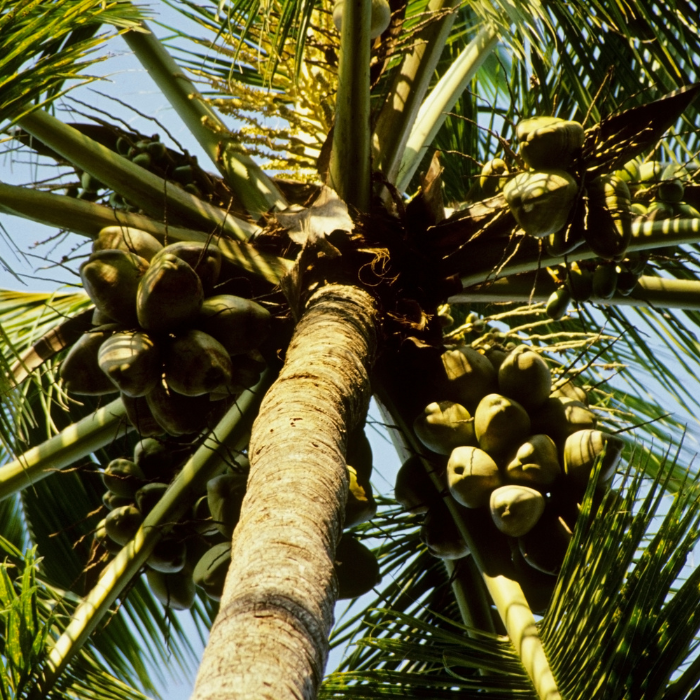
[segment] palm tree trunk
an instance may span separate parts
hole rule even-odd
[[[370,394],[369,372],[377,342],[376,327],[378,312],[372,296],[356,287],[331,283],[312,294],[287,352],[284,368],[266,396],[253,428],[249,451],[251,470],[241,516],[232,541],[232,561],[220,607],[199,672],[193,700],[314,698],[324,671],[337,588],[333,567],[333,554],[342,529],[343,509],[347,494],[347,478],[344,458],[347,435],[365,414]]]

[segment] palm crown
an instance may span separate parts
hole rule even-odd
[[[389,2],[175,3],[200,34],[179,34],[167,48],[150,31],[140,10],[129,2],[67,0],[0,5],[0,122],[12,143],[60,166],[63,177],[27,188],[0,184],[2,213],[34,219],[96,241],[80,272],[87,295],[2,293],[3,443],[7,458],[1,476],[4,697],[141,697],[154,689],[144,662],[169,657],[186,666],[191,646],[171,608],[187,608],[200,629],[213,628],[194,697],[214,697],[233,686],[244,696],[413,697],[684,698],[696,694],[697,571],[685,566],[697,538],[698,501],[682,428],[648,392],[648,374],[685,410],[698,403],[686,376],[696,372],[696,258],[700,229],[694,58],[699,48],[690,2],[658,4]],[[104,119],[66,125],[50,108],[95,61],[93,50],[119,32],[220,172],[212,176],[164,134],[149,137]],[[482,403],[503,386],[523,342],[547,379],[540,400],[532,381],[518,398],[527,426],[512,445],[483,418]],[[418,473],[390,499],[371,497],[371,462],[361,433],[372,392],[400,458]],[[588,445],[599,440],[582,477],[573,477],[570,413],[561,436],[540,413],[546,400],[561,408],[575,402]],[[568,476],[530,482],[520,445],[532,432],[547,438]],[[337,623],[330,645],[356,645],[321,683],[336,596],[352,598],[373,588],[377,599]],[[137,339],[159,354],[145,386],[123,385],[123,354]],[[492,493],[514,491],[532,517],[550,521],[539,556],[535,536],[506,522],[517,506],[499,507]],[[461,487],[465,449],[494,463],[484,495]],[[106,267],[129,258],[139,288],[100,291]],[[227,585],[196,573],[195,564],[219,537]],[[193,307],[151,302],[171,271],[184,268],[174,287]],[[129,534],[114,536],[108,508],[137,517]],[[221,337],[233,308],[223,294],[236,298],[235,314],[247,314],[244,330]],[[116,249],[139,236],[155,245],[147,259]],[[101,371],[88,377],[81,345],[99,345]],[[98,467],[132,454],[138,467],[110,466],[109,503]],[[153,563],[155,554],[186,541],[179,565]],[[159,456],[147,462],[147,437]],[[170,412],[174,394],[187,408]]]

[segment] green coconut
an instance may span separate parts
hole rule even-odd
[[[143,521],[142,513],[133,505],[128,505],[113,509],[105,518],[105,526],[108,536],[115,542],[121,545],[126,545],[134,536],[140,527]]]
[[[106,325],[111,325],[115,323],[115,320],[110,317],[99,309],[95,307],[92,317],[91,322],[92,325],[98,327]]]
[[[141,469],[131,460],[121,458],[110,461],[102,475],[102,479],[105,486],[113,493],[117,495],[132,498],[144,483],[145,477]]]
[[[552,575],[558,574],[572,538],[572,532],[562,518],[558,516],[551,507],[546,507],[544,513],[533,527],[518,540],[519,550],[525,561],[532,567],[541,572]]]
[[[185,396],[165,387],[160,381],[156,386],[146,397],[149,408],[154,418],[165,432],[173,436],[178,436],[198,433],[208,426],[212,408],[207,395],[193,396]]]
[[[154,333],[173,332],[185,325],[194,322],[201,308],[204,296],[202,285],[200,279],[192,267],[183,260],[171,254],[164,251],[154,258],[148,270],[139,283],[136,299],[136,310],[139,324],[145,329]]]
[[[380,36],[389,26],[391,19],[391,9],[388,0],[371,0],[371,7],[370,30],[370,39],[373,40]],[[333,9],[333,20],[336,27],[339,32],[341,31],[344,0],[336,0]]]
[[[485,452],[479,448],[468,446],[454,448],[451,454],[447,467],[447,478],[448,486],[453,497],[457,502],[469,508],[477,508],[488,505],[491,492],[502,485],[502,480],[496,462]]]
[[[368,484],[373,470],[373,455],[371,445],[365,433],[364,427],[358,427],[348,435],[346,453],[346,462],[354,468],[360,481]]]
[[[548,366],[544,359],[537,353],[531,350],[526,346],[520,346],[512,351],[500,366],[498,373],[498,381],[500,393],[505,396],[516,401],[528,411],[535,409],[544,403],[551,391],[551,374]]]
[[[515,484],[536,487],[545,487],[554,483],[561,474],[561,467],[559,461],[557,445],[548,435],[538,434],[530,437],[514,451],[513,455],[506,461],[506,480]]]
[[[472,413],[483,396],[496,390],[497,384],[496,371],[490,361],[483,355],[471,347],[464,346],[456,349],[445,351],[441,356],[444,372],[437,378],[436,393],[441,394],[446,398],[459,403]]]
[[[186,570],[175,573],[164,573],[149,568],[146,572],[148,585],[156,598],[161,604],[174,610],[186,610],[192,607],[196,594],[196,588],[190,572]]]
[[[500,158],[495,158],[486,162],[482,168],[479,183],[485,197],[491,197],[498,193],[506,183],[509,172],[508,168],[504,160]]]
[[[141,332],[123,331],[112,335],[101,344],[98,355],[98,364],[102,370],[122,393],[132,397],[143,397],[153,389],[160,378],[161,374],[160,354],[158,348],[152,339],[145,333]]]
[[[164,495],[168,488],[168,484],[157,482],[152,482],[145,485],[138,489],[134,496],[137,507],[144,517],[150,513]]]
[[[272,317],[268,310],[256,302],[236,296],[224,294],[213,296],[205,299],[195,323],[196,327],[217,339],[227,350],[232,355],[242,354],[259,347],[270,333]]]
[[[375,516],[377,509],[377,504],[373,496],[370,482],[360,478],[355,468],[348,464],[347,467],[349,487],[345,508],[344,528],[350,528],[370,520]]]
[[[70,393],[85,395],[102,395],[116,392],[117,388],[101,369],[98,363],[98,356],[101,345],[110,337],[111,331],[94,330],[84,333],[72,347],[65,357],[60,366],[59,375],[63,382],[66,390]]]
[[[128,496],[120,496],[108,490],[102,495],[102,502],[107,509],[111,511],[124,506],[133,505],[133,498]]]
[[[105,519],[102,519],[97,525],[94,532],[94,539],[96,543],[106,549],[109,554],[115,555],[119,553],[122,547],[111,539],[107,534],[105,523]]]
[[[127,418],[130,423],[142,437],[151,437],[163,434],[163,430],[152,415],[145,397],[132,397],[122,393],[121,399],[125,409]]]
[[[557,169],[566,169],[570,167],[574,158],[581,149],[584,141],[584,130],[580,123],[555,117],[540,116],[520,121],[516,128],[516,135],[520,144],[520,153],[529,167],[536,170]]]
[[[247,475],[240,473],[234,474],[222,474],[207,481],[207,496],[209,508],[213,521],[223,536],[230,540],[240,515],[241,506],[246,489]]]
[[[397,473],[394,492],[395,500],[405,509],[414,515],[427,512],[429,506],[437,497],[436,491],[419,455],[413,455],[405,461]]]
[[[193,580],[196,585],[204,590],[208,597],[216,601],[220,600],[222,595],[226,577],[231,561],[231,546],[230,542],[214,545],[198,560],[193,573]]]
[[[490,509],[493,520],[497,528],[506,535],[513,537],[521,537],[531,530],[544,512],[545,504],[545,499],[539,491],[525,486],[513,485],[507,485],[494,490],[490,497]]]
[[[137,323],[136,297],[139,285],[149,267],[148,261],[137,255],[121,250],[99,250],[80,266],[80,275],[86,292],[99,310],[111,318],[127,327],[134,327]]]
[[[338,582],[338,599],[350,599],[358,597],[370,591],[381,582],[381,575],[378,562],[373,552],[348,533],[344,533],[337,546],[334,561],[334,567]]]
[[[200,534],[205,537],[211,537],[219,534],[219,530],[212,517],[208,502],[208,498],[205,494],[194,503],[192,516],[194,529]]]
[[[92,247],[93,252],[101,250],[116,249],[135,254],[149,261],[163,248],[162,244],[152,235],[144,231],[131,227],[109,226],[100,230],[99,234]]]
[[[474,430],[474,420],[466,408],[459,404],[448,401],[432,402],[425,408],[423,413],[414,420],[413,427],[416,435],[425,447],[438,454],[449,455],[455,447],[466,445],[477,445]]]
[[[545,434],[550,436],[558,446],[562,446],[569,435],[583,429],[595,429],[597,421],[595,414],[586,407],[582,402],[562,397],[554,397],[550,396],[541,407],[532,413],[532,432],[536,434]]]
[[[588,396],[586,391],[582,388],[577,386],[570,380],[563,381],[559,380],[551,392],[550,397],[559,398],[563,398],[581,402],[582,403],[588,406]]]
[[[187,443],[181,444],[166,438],[143,438],[136,443],[133,455],[133,459],[139,466],[150,481],[170,482],[177,471],[189,458],[193,451],[192,445]]]
[[[530,433],[530,418],[524,408],[517,402],[501,395],[493,393],[486,396],[482,399],[477,407],[474,417],[475,432],[480,448],[491,455],[499,456],[504,455],[523,442]]]
[[[209,295],[217,282],[221,268],[222,260],[221,250],[213,243],[183,241],[168,245],[154,258],[154,263],[161,257],[165,255],[172,255],[186,262],[199,276],[205,295]]]
[[[593,274],[593,295],[598,298],[603,299],[609,299],[614,296],[617,288],[618,274],[615,264],[601,264],[597,265]]]
[[[574,179],[562,169],[543,172],[528,172],[522,173],[509,180],[504,189],[504,194],[510,210],[520,227],[527,233],[538,238],[548,237],[565,226],[578,192],[578,187]]]
[[[589,478],[596,460],[604,452],[598,484],[604,486],[612,480],[624,447],[624,441],[617,437],[598,430],[586,429],[572,433],[566,440],[564,448],[564,472],[567,479],[574,489],[580,492],[585,491]]]
[[[549,317],[554,320],[559,320],[567,314],[568,308],[572,298],[570,290],[566,286],[562,285],[553,292],[548,299],[546,305],[546,312]]]
[[[147,560],[148,567],[154,570],[164,573],[176,573],[182,571],[185,565],[187,557],[187,547],[185,541],[180,537],[174,537],[164,537],[156,544]]]
[[[566,284],[571,294],[572,299],[578,302],[584,302],[589,300],[593,293],[593,275],[590,270],[581,267],[575,262],[570,265],[567,273]]]
[[[233,368],[231,359],[225,348],[211,336],[202,331],[193,329],[179,334],[167,342],[164,354],[164,363],[165,377],[169,387],[180,394],[187,396],[199,396],[210,392],[228,384],[232,378]]]
[[[441,501],[437,501],[431,505],[426,514],[420,533],[421,540],[429,550],[430,554],[438,558],[451,560],[460,559],[468,555],[470,551],[466,543],[462,537],[446,505]]]
[[[632,228],[631,196],[626,183],[615,175],[603,175],[587,185],[589,208],[585,233],[587,242],[595,254],[607,260],[622,259],[631,240]]]

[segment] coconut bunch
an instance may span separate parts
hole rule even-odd
[[[592,298],[601,299],[611,299],[616,293],[627,297],[634,291],[640,278],[643,274],[649,258],[648,253],[631,253],[620,262],[610,261],[581,261],[559,266],[549,271],[559,282],[559,286],[547,301],[546,311],[550,318],[557,320],[566,315],[571,302],[586,302]]]
[[[490,345],[483,354],[468,345],[446,350],[442,356],[443,371],[433,390],[442,400],[430,403],[412,424],[416,436],[429,452],[422,456],[414,455],[402,465],[396,480],[395,499],[413,514],[425,513],[420,537],[436,557],[457,559],[470,553],[441,498],[436,494],[425,467],[431,465],[456,502],[470,513],[480,513],[487,517],[497,537],[505,538],[516,559],[550,579],[550,592],[568,546],[577,511],[597,459],[603,459],[596,487],[603,493],[610,486],[624,443],[619,438],[597,429],[597,417],[590,409],[586,392],[565,377],[554,385],[547,361],[525,344],[508,352],[497,345]]]
[[[628,183],[632,198],[631,211],[636,216],[641,216],[650,221],[658,221],[676,217],[691,218],[700,218],[700,212],[692,205],[684,201],[686,185],[694,184],[693,175],[688,166],[652,160],[644,162],[640,159],[633,159],[615,174]]]
[[[231,559],[231,540],[238,521],[247,483],[249,464],[246,456],[239,456],[235,465],[207,481],[206,493],[201,493],[191,509],[154,548],[146,563],[147,581],[156,598],[165,606],[182,610],[192,606],[197,588],[214,600],[219,601]],[[144,438],[137,443],[132,457],[112,460],[103,471],[102,476],[106,490],[102,500],[109,513],[98,523],[94,538],[109,556],[115,555],[133,538],[147,516],[160,500],[179,471],[192,453],[192,447],[170,439]],[[358,430],[349,439],[347,466],[350,485],[344,527],[349,528],[371,519],[377,511],[369,480],[372,469],[372,452],[364,431]],[[379,567],[373,553],[349,533],[345,533],[339,546],[335,563],[341,597],[352,598],[371,590],[380,580]]]
[[[84,287],[94,304],[93,327],[70,349],[59,371],[69,393],[93,395],[120,393],[130,421],[143,437],[166,434],[177,436],[201,432],[241,392],[256,383],[266,364],[257,349],[270,332],[271,315],[264,307],[248,299],[215,292],[222,262],[222,253],[214,243],[179,242],[164,247],[157,239],[142,230],[120,227],[106,227],[94,241],[92,254],[79,268]]]
[[[202,191],[196,182],[201,176],[197,166],[196,156],[183,155],[169,149],[161,142],[158,133],[146,138],[141,135],[124,133],[114,141],[108,144],[110,148],[139,166],[154,173],[160,177],[166,178],[172,184],[196,196],[202,196]],[[80,181],[79,186],[72,185],[67,192],[68,195],[89,201],[95,201],[108,195],[108,205],[114,209],[135,213],[139,208],[123,198],[119,193],[112,191],[103,183],[86,171],[77,170]]]
[[[220,598],[230,559],[230,541],[239,516],[247,479],[248,462],[246,456],[240,456],[233,467],[208,481],[205,494],[201,494],[192,509],[155,546],[146,563],[146,576],[152,592],[162,604],[175,609],[188,609],[193,604],[197,586],[216,601]],[[101,475],[107,489],[102,500],[109,512],[97,526],[94,537],[97,543],[110,555],[115,555],[133,538],[147,516],[160,500],[183,465],[191,455],[192,449],[172,441],[146,438],[137,443],[132,458],[112,459]]]
[[[520,159],[525,168],[514,172],[503,158],[495,158],[485,163],[481,170],[480,183],[484,196],[492,196],[502,191],[509,208],[519,227],[526,233],[534,237],[544,239],[550,252],[557,255],[566,255],[585,242],[603,259],[620,261],[623,257],[630,240],[632,219],[630,193],[627,182],[617,174],[603,175],[589,181],[581,181],[577,160],[583,146],[585,134],[581,123],[553,117],[540,116],[521,121],[515,126]]]

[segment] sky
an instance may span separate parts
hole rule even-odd
[[[109,60],[92,70],[108,76],[106,80],[79,89],[72,95],[90,106],[121,118],[143,133],[160,133],[167,142],[162,130],[151,121],[130,111],[109,98],[113,96],[125,103],[136,105],[143,114],[159,119],[190,152],[197,155],[202,166],[212,171],[214,167],[161,95],[156,87],[121,39],[116,39],[108,46]],[[53,291],[61,284],[76,283],[77,260],[64,269],[43,259],[59,260],[64,255],[75,256],[75,245],[85,242],[73,236],[57,245],[52,241],[43,245],[34,245],[53,237],[55,230],[0,213],[0,288],[30,291]],[[368,426],[367,433],[372,444],[375,460],[373,483],[375,492],[389,496],[393,494],[393,482],[400,463],[384,432]],[[8,154],[0,155],[0,181],[16,184],[29,183],[35,172],[32,162],[20,162]],[[171,680],[159,689],[166,700],[185,700],[190,697],[193,677],[182,680]],[[59,117],[82,122],[85,118],[75,113],[72,117],[64,110],[72,108],[86,112],[85,107],[66,98],[59,106]],[[164,21],[174,26],[181,26],[182,20],[178,14],[165,7]],[[329,669],[337,664],[341,652],[335,652],[330,659]],[[380,424],[381,419],[373,406],[369,417]],[[339,615],[348,605],[342,601],[336,609]],[[201,654],[193,626],[191,638]],[[166,31],[154,26],[156,33],[162,36]],[[84,244],[78,253],[88,253]],[[179,613],[184,622],[188,619],[187,614]],[[25,257],[17,249],[29,252]],[[8,268],[19,274],[19,280]]]

